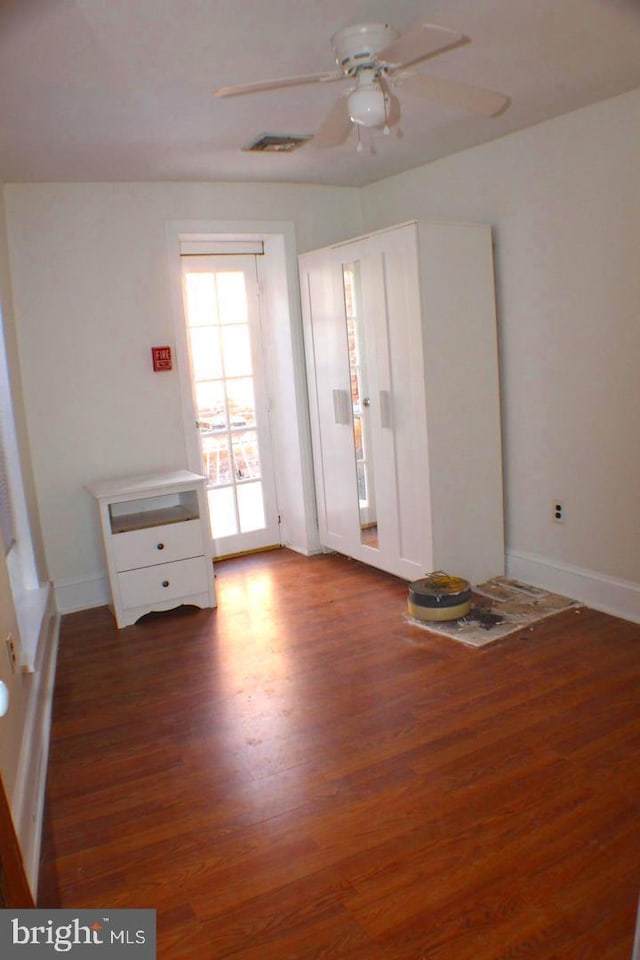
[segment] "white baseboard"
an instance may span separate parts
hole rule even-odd
[[[323,546],[303,546],[292,543],[286,543],[282,546],[303,556],[308,557],[315,556],[324,552],[325,552]]]
[[[21,591],[14,596],[14,600],[19,631],[20,643],[19,666],[26,672],[33,672],[39,653],[39,647],[43,639],[42,632],[42,627],[46,618],[51,615],[51,607],[53,600],[53,591],[50,583],[42,583],[38,587]]]
[[[506,567],[507,575],[580,601],[594,608],[619,617],[640,623],[640,584],[620,579],[537,555],[508,550],[506,554]],[[57,607],[61,614],[69,613],[104,605],[110,603],[110,594],[107,581],[103,576],[55,582],[55,594]],[[324,552],[321,546],[319,550],[298,544],[288,543],[287,548],[306,556]]]
[[[61,614],[65,614],[100,606],[107,605],[110,601],[110,593],[106,577],[93,577],[91,578],[80,578],[54,582],[54,588],[57,607]]]
[[[507,575],[523,581],[580,601],[593,608],[640,624],[640,584],[624,580],[536,555],[507,550],[506,556]]]

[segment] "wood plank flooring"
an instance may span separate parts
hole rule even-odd
[[[365,960],[630,960],[640,884],[640,626],[586,609],[561,614],[532,629],[477,651],[405,623],[406,583],[335,555],[306,559],[284,550],[217,564],[218,610],[153,615],[119,632],[106,608],[63,617],[55,698],[39,906],[156,907],[161,960],[260,960],[361,958]]]

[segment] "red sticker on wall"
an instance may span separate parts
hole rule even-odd
[[[171,370],[172,366],[171,348],[168,346],[164,346],[160,347],[152,347],[153,369],[156,372]]]

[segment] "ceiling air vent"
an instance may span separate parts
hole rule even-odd
[[[263,134],[251,144],[243,149],[249,152],[290,152],[298,148],[311,139],[310,135],[303,136],[287,135]]]

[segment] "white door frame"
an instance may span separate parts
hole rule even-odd
[[[200,470],[200,451],[192,409],[188,409],[182,398],[191,395],[191,380],[182,294],[180,241],[188,239],[243,240],[260,240],[264,242],[263,297],[264,330],[269,380],[273,387],[271,416],[275,475],[282,515],[281,534],[283,544],[306,555],[321,551],[317,526],[300,302],[294,224],[288,221],[215,221],[190,220],[167,222],[166,235],[173,316],[175,358],[180,384],[180,400],[183,414],[186,462],[190,470]]]

